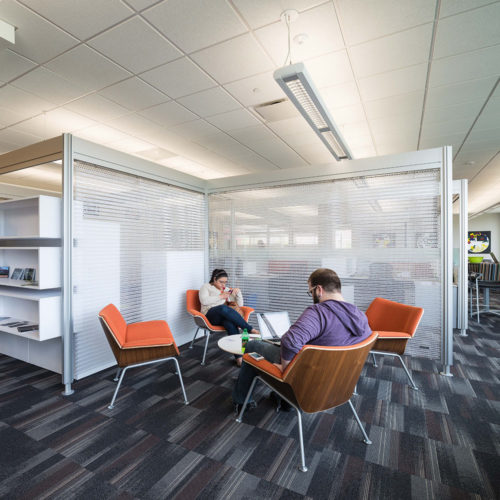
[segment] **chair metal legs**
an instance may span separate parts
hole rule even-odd
[[[127,369],[156,363],[166,361],[173,360],[176,366],[176,370],[178,375],[184,399],[185,404],[188,405],[189,403],[187,399],[180,368],[178,361],[175,357],[167,357],[169,358],[164,358],[131,365],[126,367],[122,370],[116,387],[110,404],[107,409],[113,409],[116,398]],[[119,367],[116,376],[119,374],[121,369]],[[115,380],[117,380],[115,376]]]
[[[121,372],[121,368],[119,367],[118,366],[117,371],[113,380],[115,381],[115,382],[119,380],[120,372]]]
[[[200,329],[199,326],[195,332],[194,336],[189,347],[189,349],[192,349],[193,347],[194,342],[196,338],[197,334]]]
[[[403,359],[399,354],[382,351],[371,351],[372,355],[374,353],[381,355],[397,357],[399,359],[402,366],[410,382],[410,384],[413,390],[417,391],[419,390],[412,377]]]
[[[348,402],[351,409],[357,422],[360,429],[364,437],[364,443],[368,445],[373,443],[372,442],[369,438],[363,426],[355,409],[350,399],[349,398]]]
[[[371,352],[372,359],[373,361],[373,365],[374,367],[378,367],[376,360],[376,357],[374,352]]]
[[[305,462],[305,456],[302,421],[302,413],[299,407],[297,406],[259,376],[256,376],[253,380],[239,414],[235,422],[241,423],[247,405],[250,399],[256,384],[258,380],[262,382],[274,391],[278,393],[280,397],[289,403],[297,412],[299,435],[299,441],[301,457],[301,465],[298,467],[300,471],[305,472],[308,470]],[[351,401],[347,400],[349,404],[360,429],[364,437],[363,442],[368,445],[372,443],[367,434]]]
[[[210,333],[206,330],[205,331],[205,339],[206,337],[205,343],[203,356],[201,364],[203,367],[205,364],[206,352],[207,352],[209,337],[210,337]]]

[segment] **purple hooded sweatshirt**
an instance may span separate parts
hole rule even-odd
[[[296,355],[305,344],[325,346],[340,346],[358,343],[370,336],[371,332],[366,315],[354,305],[346,302],[333,300],[328,300],[309,306],[283,336],[281,340],[281,355],[282,359],[289,361]]]

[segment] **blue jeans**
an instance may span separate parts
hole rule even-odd
[[[228,333],[228,335],[235,335],[239,333],[238,328],[245,329],[250,333],[252,326],[246,322],[240,314],[233,309],[226,305],[222,304],[223,305],[216,306],[209,309],[206,315],[207,319],[214,325],[219,326],[223,326]]]
[[[254,378],[258,372],[250,365],[246,363],[243,363],[239,371],[239,375],[234,387],[232,395],[233,402],[239,404],[243,404],[246,396]],[[256,352],[262,355],[264,358],[272,363],[280,363],[281,361],[280,347],[260,340],[252,340],[247,343],[245,351],[247,353]],[[251,397],[249,401],[253,401]]]

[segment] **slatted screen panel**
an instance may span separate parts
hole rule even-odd
[[[73,308],[75,351],[75,378],[81,378],[115,363],[98,320],[99,309],[112,302],[119,308],[127,322],[161,319],[167,320],[178,345],[187,342],[193,335],[193,320],[185,311],[185,289],[198,287],[205,281],[204,272],[205,204],[204,195],[158,182],[77,161],[74,165],[74,191]]]
[[[252,189],[213,194],[209,196],[209,225],[210,267],[225,267],[230,275],[230,284],[242,288],[246,304],[256,308],[257,312],[288,310],[293,322],[312,300],[306,295],[308,275],[318,267],[332,268],[340,275],[344,298],[365,311],[373,298],[378,296],[405,303],[424,307],[425,313],[415,339],[406,352],[438,360],[441,350],[440,326],[442,311],[440,249],[440,201],[439,170],[427,170],[389,175],[369,176],[325,182]]]

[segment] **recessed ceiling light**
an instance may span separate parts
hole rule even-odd
[[[309,40],[309,36],[305,33],[300,33],[302,34],[297,34],[293,39],[294,43],[299,44],[297,45],[302,45],[308,41]]]

